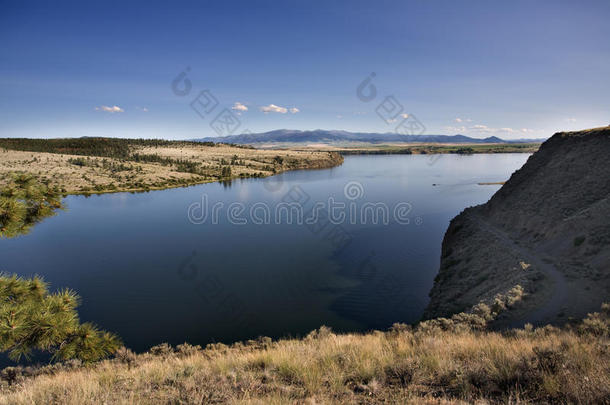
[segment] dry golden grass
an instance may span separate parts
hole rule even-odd
[[[10,177],[8,173],[19,172],[31,174],[68,194],[150,190],[184,186],[211,182],[229,178],[250,177],[265,177],[288,170],[332,167],[341,163],[342,159],[337,153],[305,151],[279,150],[270,151],[242,148],[219,144],[215,146],[187,144],[177,142],[175,146],[159,147],[132,147],[131,154],[154,155],[174,161],[186,161],[196,165],[196,172],[182,171],[177,164],[162,164],[158,162],[136,162],[130,159],[120,159],[105,157],[92,157],[52,153],[20,151],[0,148],[0,185]],[[222,167],[231,167],[231,176],[222,176]],[[76,159],[86,159],[86,165],[77,165],[70,162]],[[282,159],[280,164],[277,159],[278,155]]]
[[[610,403],[610,349],[608,335],[608,306],[604,313],[590,316],[580,327],[561,329],[552,327],[498,332],[465,330],[458,328],[443,330],[429,323],[413,330],[405,325],[397,325],[388,332],[336,335],[324,327],[303,339],[282,340],[275,342],[265,339],[227,346],[220,344],[210,345],[204,350],[184,345],[176,350],[161,345],[148,353],[135,356],[122,352],[118,358],[93,365],[24,379],[10,387],[5,384],[0,393],[0,404],[36,404],[233,403],[256,404],[283,403],[427,403],[434,404],[467,402],[494,403]]]

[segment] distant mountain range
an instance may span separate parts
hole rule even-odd
[[[294,130],[283,129],[260,133],[253,133],[220,137],[211,137],[195,139],[193,141],[208,142],[218,142],[234,144],[257,144],[280,143],[321,143],[325,144],[348,143],[369,143],[373,144],[388,143],[465,143],[474,144],[497,143],[519,143],[542,142],[546,139],[525,139],[505,140],[494,136],[481,139],[462,135],[402,135],[395,133],[374,133],[352,132],[337,130]]]

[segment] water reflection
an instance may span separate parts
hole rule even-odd
[[[70,195],[65,201],[70,209],[40,223],[27,236],[0,241],[1,270],[27,276],[39,274],[53,284],[77,290],[84,298],[80,312],[82,320],[95,322],[100,328],[118,333],[129,347],[140,352],[160,342],[202,344],[252,339],[260,335],[273,337],[303,335],[323,324],[337,331],[360,331],[385,328],[396,322],[414,322],[422,315],[439,264],[441,241],[450,219],[468,206],[485,202],[501,186],[476,183],[504,181],[527,160],[528,154],[494,155],[446,155],[431,166],[426,155],[392,156],[347,156],[342,166],[326,170],[284,172],[269,179],[238,179],[229,184],[216,183],[137,194],[121,193],[87,197]],[[245,207],[243,217],[257,206],[277,207],[290,195],[289,203],[308,197],[302,207],[307,219],[318,202],[325,203],[318,216],[329,209],[329,197],[337,204],[345,204],[345,221],[339,225],[320,220],[312,224],[286,220],[254,222],[248,214],[246,224],[228,219],[225,211],[236,202]],[[409,223],[361,221],[360,206],[381,202],[391,208],[402,202],[410,202]],[[211,207],[220,203],[225,208],[217,221],[194,222],[189,219],[189,207],[200,202],[205,194]],[[354,191],[346,186],[356,184],[360,186]],[[358,221],[350,220],[353,211]]]

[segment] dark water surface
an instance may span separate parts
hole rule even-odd
[[[438,269],[441,241],[450,219],[466,207],[486,202],[500,186],[476,183],[504,181],[527,160],[528,154],[484,154],[465,156],[455,155],[347,156],[342,166],[326,170],[288,172],[268,179],[236,180],[230,186],[218,183],[138,194],[123,193],[89,197],[71,196],[66,199],[68,209],[36,226],[29,235],[0,241],[0,270],[25,276],[42,274],[53,290],[69,286],[84,298],[79,312],[83,321],[90,321],[121,336],[128,347],[141,351],[161,342],[204,344],[216,341],[230,342],[264,335],[273,337],[302,335],[324,323],[339,332],[389,327],[393,322],[416,322],[428,302],[427,296]],[[304,223],[300,225],[297,205],[288,206],[280,202],[298,202],[304,211]],[[332,223],[328,218],[330,204],[334,206]],[[379,224],[371,223],[376,211]],[[384,212],[388,213],[388,224],[384,223]]]

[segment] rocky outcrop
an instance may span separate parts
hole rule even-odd
[[[527,295],[520,306],[509,312],[500,323],[516,326],[528,322],[536,324],[565,322],[571,317],[581,317],[599,307],[602,302],[610,297],[610,126],[583,131],[558,133],[545,142],[487,203],[466,209],[451,221],[443,241],[440,270],[430,294],[431,300],[425,314],[426,318],[445,316],[465,310],[480,301],[491,301],[496,294],[503,293],[518,284],[525,288]]]

